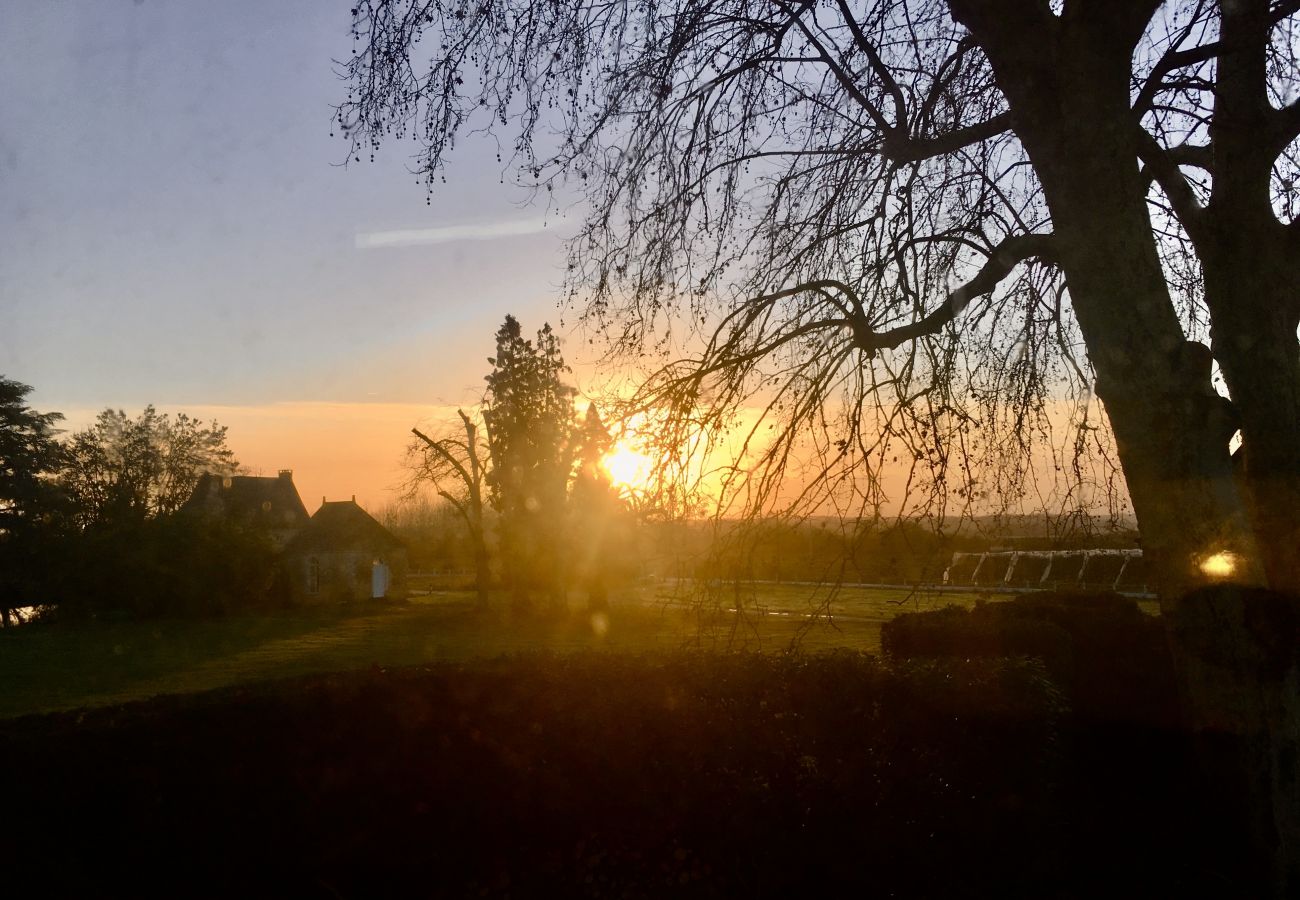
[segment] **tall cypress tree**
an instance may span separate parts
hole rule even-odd
[[[523,337],[521,326],[513,316],[507,316],[496,336],[496,355],[488,360],[494,368],[487,378],[485,419],[492,467],[487,477],[490,501],[498,515],[504,579],[520,605],[530,605],[533,592],[541,592],[557,602],[562,584],[560,560],[567,482],[571,467],[574,390],[561,380],[569,370],[560,352],[558,340],[549,325],[544,325],[533,342]]]

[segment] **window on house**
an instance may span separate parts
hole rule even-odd
[[[320,563],[317,558],[313,557],[308,560],[307,589],[307,593],[311,594],[315,594],[319,592],[320,580]]]

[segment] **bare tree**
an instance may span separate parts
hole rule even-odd
[[[769,493],[795,439],[823,423],[821,489],[837,483],[867,510],[880,504],[879,485],[860,473],[906,452],[927,472],[928,499],[961,501],[1024,488],[1024,478],[999,479],[987,464],[1012,459],[1023,475],[1029,441],[1050,429],[1049,403],[1073,395],[1072,425],[1091,441],[1091,381],[1107,413],[1148,554],[1167,597],[1202,581],[1198,563],[1209,553],[1235,549],[1247,562],[1240,574],[1260,579],[1276,534],[1293,534],[1297,514],[1271,506],[1270,528],[1249,528],[1202,356],[1188,341],[1167,278],[1149,204],[1176,196],[1149,186],[1192,152],[1162,145],[1140,122],[1189,93],[1187,66],[1263,40],[1290,22],[1294,4],[1258,1],[1249,38],[1217,40],[1218,4],[975,2],[931,0],[623,3],[550,6],[532,3],[449,4],[368,0],[354,9],[355,52],[344,68],[353,90],[338,115],[357,155],[393,136],[421,140],[420,169],[434,185],[458,134],[476,124],[497,137],[522,180],[545,192],[564,180],[582,186],[592,209],[571,251],[572,300],[623,349],[676,346],[672,323],[692,323],[706,350],[677,359],[659,382],[685,424],[761,400],[775,435],[747,492]],[[1236,406],[1289,404],[1282,374],[1272,380],[1230,376]],[[1269,491],[1251,478],[1290,479],[1283,463],[1262,462],[1245,476],[1256,497]],[[1275,331],[1287,360],[1295,358],[1295,316],[1287,311]],[[1272,584],[1295,586],[1295,567],[1268,565]],[[1278,110],[1278,151],[1296,114]],[[1246,426],[1246,444],[1266,442],[1264,426]]]
[[[1234,415],[1221,425],[1230,435],[1239,424],[1243,437],[1242,466],[1252,515],[1269,583],[1293,591],[1300,587],[1300,366],[1296,337],[1300,314],[1300,272],[1293,263],[1300,251],[1299,192],[1300,71],[1297,67],[1297,1],[1241,0],[1237,2],[1180,4],[1149,28],[1144,67],[1135,73],[1133,112],[1147,127],[1138,132],[1145,173],[1159,188],[1152,196],[1158,221],[1172,227],[1171,250],[1194,262],[1191,317],[1207,320],[1214,354],[1234,403]],[[1209,354],[1203,354],[1202,367],[1209,367]]]
[[[479,427],[473,418],[461,408],[456,411],[464,433],[434,438],[415,428],[411,430],[419,442],[411,447],[415,460],[413,485],[432,484],[437,493],[450,504],[465,524],[473,548],[477,602],[480,609],[486,609],[489,603],[490,563],[483,517],[483,491],[485,480],[487,445],[479,438]]]

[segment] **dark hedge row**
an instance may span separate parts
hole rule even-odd
[[[447,896],[838,896],[852,891],[877,896],[1084,896],[1158,888],[1192,895],[1237,879],[1224,838],[1232,824],[1191,792],[1183,737],[1158,728],[1092,729],[1081,735],[1040,663],[1017,660],[882,663],[854,653],[813,657],[736,655],[530,657],[469,665],[341,674],[87,712],[16,720],[0,725],[0,767],[6,774],[0,872],[10,885],[35,876],[46,895],[166,892],[174,895]]]
[[[1115,593],[1059,593],[1024,594],[1012,600],[982,604],[970,609],[952,607],[934,612],[904,614],[882,625],[882,651],[894,658],[975,658],[1028,657],[1042,660],[1052,678],[1065,692],[1074,711],[1081,716],[1171,726],[1178,724],[1178,692],[1165,631],[1159,619],[1143,613],[1134,601]]]

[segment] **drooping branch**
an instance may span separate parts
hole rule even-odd
[[[752,496],[779,497],[777,459],[803,441],[822,447],[829,468],[801,502],[810,510],[837,492],[859,496],[863,469],[889,465],[897,453],[930,467],[937,510],[952,478],[963,479],[962,503],[1003,502],[975,483],[980,464],[948,468],[958,444],[935,445],[941,432],[995,467],[1009,459],[1003,443],[974,433],[978,427],[1018,429],[1067,374],[1055,371],[1060,356],[1079,350],[1068,313],[1058,344],[1045,342],[1044,283],[1060,278],[1054,266],[1016,266],[1048,248],[1049,215],[984,45],[952,18],[947,2],[676,0],[667,6],[612,2],[550,4],[495,2],[466,8],[416,4],[413,12],[368,31],[347,69],[355,93],[340,111],[352,138],[389,142],[388,124],[422,144],[422,173],[436,174],[454,133],[470,133],[476,119],[503,149],[502,167],[533,191],[580,189],[592,210],[571,245],[565,289],[583,324],[606,337],[610,361],[664,357],[645,393],[649,414],[672,408],[683,445],[756,410],[766,410],[760,445],[774,439]],[[1059,19],[1039,0],[1007,0],[1005,23],[1041,17],[1041,27],[1014,30],[1045,52]],[[986,408],[986,399],[1011,382],[1021,408]],[[408,12],[397,0],[359,0],[363,26],[377,7]],[[400,57],[392,90],[373,90],[372,70],[391,68]],[[415,71],[407,64],[412,35],[422,35]],[[455,477],[444,459],[429,449],[428,461]],[[462,448],[445,447],[468,466]],[[927,397],[928,411],[909,406]]]

